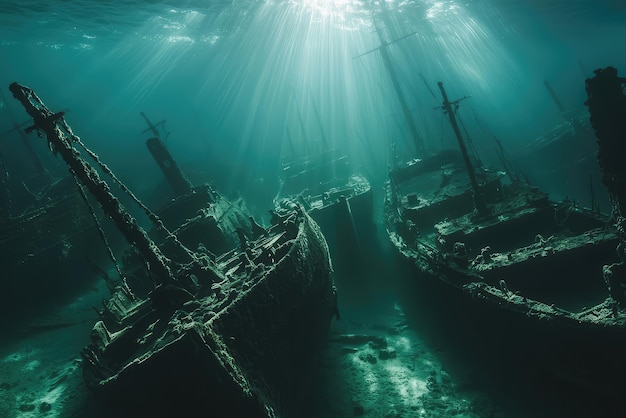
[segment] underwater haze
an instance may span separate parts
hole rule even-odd
[[[585,98],[584,80],[596,68],[607,66],[626,67],[626,6],[618,0],[450,1],[421,0],[409,1],[305,0],[281,1],[35,1],[25,0],[17,2],[0,1],[0,81],[6,101],[0,103],[0,134],[28,117],[6,89],[13,80],[33,88],[52,110],[68,110],[67,119],[77,133],[140,197],[147,198],[162,177],[143,145],[148,135],[140,111],[155,121],[166,120],[167,146],[193,182],[211,181],[223,189],[238,190],[260,207],[269,207],[277,189],[281,158],[290,153],[308,153],[327,146],[342,149],[367,173],[375,187],[381,184],[392,161],[420,157],[403,119],[401,107],[379,50],[381,39],[389,44],[387,51],[426,152],[454,145],[454,138],[441,109],[437,81],[443,81],[451,100],[463,98],[459,114],[485,160],[495,159],[493,137],[497,137],[508,151],[514,153],[563,120],[546,90],[544,80],[549,82],[568,111],[581,112]],[[1,136],[0,145],[10,172],[27,169],[16,133]],[[392,142],[396,150],[390,158]]]
[[[485,166],[517,172],[557,201],[567,199],[607,211],[610,205],[596,160],[597,147],[586,106],[585,80],[597,69],[612,66],[626,76],[626,0],[143,0],[107,1],[85,0],[0,0],[0,182],[25,195],[37,213],[45,213],[46,193],[33,194],[26,184],[38,168],[32,157],[34,152],[53,177],[63,178],[69,169],[37,134],[19,135],[33,121],[7,88],[14,82],[30,87],[52,112],[62,112],[75,134],[152,210],[162,206],[175,195],[145,145],[153,135],[146,121],[157,124],[158,134],[192,185],[208,182],[238,206],[242,200],[261,226],[265,226],[286,181],[283,171],[285,162],[305,173],[299,157],[347,155],[353,170],[368,178],[374,198],[374,225],[368,210],[367,240],[356,235],[357,206],[346,206],[349,218],[329,218],[336,229],[324,232],[333,258],[327,269],[336,278],[342,321],[333,321],[317,375],[310,378],[315,408],[303,404],[301,417],[366,416],[477,417],[576,417],[577,399],[553,397],[543,374],[532,380],[509,381],[508,370],[525,367],[518,357],[483,374],[482,361],[474,363],[458,325],[438,326],[446,320],[429,314],[395,280],[412,274],[396,258],[383,224],[384,185],[392,167],[459,145],[442,106],[441,81],[457,110],[463,138],[474,157]],[[22,335],[0,335],[0,418],[117,416],[98,411],[81,377],[80,348],[86,345],[107,285],[109,267],[99,268],[79,243],[72,246],[63,226],[54,225],[64,230],[61,249],[74,252],[98,279],[97,286],[72,265],[65,276],[85,294],[62,308],[63,321],[46,314]],[[371,346],[360,341],[368,332],[398,350],[378,361]],[[19,238],[47,230],[28,219],[13,229]],[[335,249],[366,253],[361,262],[342,262]],[[7,305],[4,323],[25,319]],[[79,229],[78,217],[63,211],[60,217]],[[55,270],[43,275],[53,285],[64,273]],[[119,257],[120,264],[137,262],[130,251]],[[39,259],[29,250],[19,256],[36,264]],[[426,332],[421,336],[412,329],[414,317]],[[123,246],[112,239],[107,258]],[[247,249],[248,242],[240,229],[237,245]],[[448,302],[434,297],[430,302],[445,310]],[[9,301],[36,311],[18,296]],[[342,286],[354,290],[353,301],[342,294]],[[21,264],[4,253],[5,266]],[[500,365],[482,352],[488,365]],[[144,214],[133,213],[141,222],[148,224]],[[532,234],[543,246],[549,239]],[[43,290],[45,300],[56,297]]]

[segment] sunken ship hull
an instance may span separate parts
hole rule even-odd
[[[82,158],[74,146],[79,145],[98,163],[104,174],[116,180],[114,174],[82,142],[65,120],[63,112],[51,112],[32,89],[12,82],[9,89],[34,119],[33,128],[45,134],[51,148],[59,154],[91,193],[131,246],[141,262],[118,267],[120,278],[111,298],[105,301],[101,319],[93,328],[90,343],[82,352],[85,382],[97,395],[110,401],[115,416],[274,416],[289,416],[294,406],[300,366],[305,365],[317,348],[333,314],[337,315],[336,294],[327,244],[318,227],[301,206],[294,204],[276,215],[271,227],[266,229],[249,220],[250,231],[240,225],[235,232],[239,240],[239,247],[218,256],[209,249],[213,233],[201,238],[205,227],[225,219],[216,202],[185,222],[173,232],[122,184],[117,182],[145,211],[166,237],[161,245],[152,240],[115,196],[96,170]],[[187,198],[178,201],[182,208]],[[188,204],[191,211],[198,205]],[[188,234],[195,229],[202,232]]]
[[[328,243],[338,276],[350,275],[354,272],[355,266],[367,259],[362,243],[375,240],[375,227],[373,219],[373,194],[368,179],[360,173],[354,172],[346,155],[333,150],[328,151],[283,165],[283,180],[281,188],[274,201],[276,209],[280,210],[284,202],[298,201],[320,226]]]
[[[354,268],[354,262],[363,258],[361,243],[371,238],[373,234],[373,196],[370,184],[366,178],[361,175],[352,175],[340,184],[330,187],[318,194],[304,196],[300,195],[299,199],[312,217],[320,226],[329,244],[336,268],[347,272]]]
[[[575,124],[565,123],[555,127],[553,131],[547,133],[541,137],[537,138],[515,152],[511,153],[513,165],[517,167],[523,174],[528,176],[531,183],[539,186],[544,190],[579,201],[593,209],[608,210],[608,195],[606,191],[601,185],[601,173],[597,163],[596,155],[596,146],[593,133],[589,124],[589,115],[585,114],[575,119]]]
[[[94,327],[91,344],[84,352],[84,374],[88,386],[127,413],[149,413],[153,416],[168,416],[173,413],[202,414],[204,404],[213,411],[223,411],[224,416],[287,416],[294,407],[292,401],[299,384],[298,371],[314,353],[328,326],[336,305],[328,248],[319,228],[306,213],[299,211],[269,229],[267,234],[249,242],[249,247],[226,252],[215,261],[221,281],[213,277],[203,285],[204,278],[201,271],[195,274],[201,289],[179,308],[166,314],[155,292],[150,298],[137,302],[124,289],[120,289],[107,304],[103,320]]]
[[[545,193],[522,183],[504,183],[504,174],[486,170],[476,172],[483,206],[482,214],[477,211],[474,196],[459,154],[448,152],[408,164],[391,173],[385,201],[385,221],[389,237],[403,259],[408,260],[414,272],[408,285],[412,295],[411,302],[433,309],[441,329],[450,329],[465,347],[473,346],[479,356],[502,356],[505,364],[523,364],[564,387],[593,387],[592,394],[603,400],[624,388],[619,378],[626,365],[619,354],[626,345],[626,316],[617,311],[610,284],[614,275],[623,275],[616,249],[622,240],[607,216],[579,207],[572,202],[552,202]]]
[[[391,171],[385,199],[385,222],[389,237],[401,256],[415,269],[410,282],[413,297],[436,310],[436,318],[443,321],[439,328],[454,330],[448,334],[461,337],[461,345],[476,346],[476,354],[504,358],[498,365],[522,364],[565,387],[592,387],[600,399],[606,400],[626,387],[619,377],[626,369],[620,354],[626,347],[626,323],[624,286],[626,279],[623,258],[623,228],[620,224],[619,207],[614,207],[613,217],[580,207],[573,201],[553,202],[545,193],[510,175],[482,167],[470,157],[455,117],[455,108],[459,101],[450,102],[440,81],[444,110],[448,116],[458,141],[459,151],[448,151],[410,162]]]
[[[0,221],[0,251],[7,262],[3,266],[3,270],[1,282],[3,290],[0,299],[0,313],[32,310],[36,306],[43,306],[60,302],[89,288],[99,276],[97,265],[105,262],[107,258],[105,248],[99,238],[95,222],[71,177],[57,181],[52,187],[60,189],[58,193],[53,193],[40,204],[8,219]],[[71,181],[71,187],[66,186],[67,181]],[[23,300],[28,300],[28,304],[24,304]]]

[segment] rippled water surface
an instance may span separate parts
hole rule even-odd
[[[149,1],[145,2],[39,1],[4,2],[0,11],[0,79],[5,86],[13,80],[28,84],[54,105],[71,109],[74,120],[106,154],[134,153],[137,142],[128,139],[143,127],[138,111],[166,120],[178,139],[170,144],[184,164],[220,165],[215,156],[231,161],[227,168],[241,189],[256,178],[268,178],[287,139],[302,148],[304,143],[318,144],[322,135],[382,176],[389,161],[389,143],[394,140],[400,153],[408,157],[415,153],[387,70],[377,49],[382,41],[390,43],[387,50],[421,136],[429,150],[445,146],[450,137],[441,112],[434,108],[440,104],[436,81],[443,81],[453,99],[470,96],[460,114],[471,129],[479,120],[513,149],[562,120],[544,87],[544,80],[549,81],[568,110],[581,111],[584,98],[584,79],[596,67],[624,64],[626,8],[620,2],[560,1],[411,1],[300,0],[296,1]],[[477,147],[492,146],[476,142]]]

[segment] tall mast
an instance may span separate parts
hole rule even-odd
[[[34,92],[29,88],[13,82],[9,88],[15,98],[20,101],[28,113],[34,120],[34,124],[27,131],[37,130],[43,131],[54,152],[59,153],[76,177],[83,183],[99,202],[106,214],[112,218],[118,228],[130,244],[136,247],[151,269],[156,284],[171,283],[175,281],[174,277],[167,264],[170,260],[163,255],[159,249],[121,204],[117,198],[112,194],[107,184],[100,177],[97,171],[83,160],[73,146],[73,142],[81,141],[74,134],[63,118],[64,112],[52,113]],[[61,128],[68,134],[70,138],[63,132]]]
[[[584,130],[580,123],[576,118],[569,114],[567,110],[548,81],[544,79],[544,84],[548,92],[564,120],[572,125],[574,129],[578,132],[583,132]]]
[[[474,204],[479,216],[485,215],[487,212],[487,208],[483,200],[475,174],[474,170],[465,145],[458,125],[455,116],[454,109],[452,105],[456,105],[461,99],[454,102],[450,102],[442,82],[437,82],[443,98],[443,107],[449,117],[450,122],[458,142],[466,167],[474,194]]]
[[[49,179],[50,175],[43,165],[39,157],[33,148],[26,135],[21,129],[21,125],[16,122],[13,114],[7,104],[7,111],[10,115],[12,120],[13,128],[7,132],[3,133],[0,137],[8,133],[13,131],[17,131],[21,139],[27,150],[28,154],[36,168],[39,175],[40,175]],[[6,102],[4,95],[0,89],[0,98],[2,102]]]
[[[164,120],[154,125],[142,111],[140,114],[145,120],[149,127],[144,132],[150,131],[156,136],[146,140],[146,145],[174,192],[179,196],[186,195],[192,193],[193,189],[192,185],[184,175],[171,155],[165,144],[160,138],[157,126],[164,123]]]
[[[376,31],[378,35],[381,45],[374,49],[352,58],[355,59],[375,51],[380,51],[381,56],[389,74],[403,112],[410,133],[413,139],[417,152],[423,155],[425,153],[423,141],[422,140],[418,133],[408,105],[401,87],[396,73],[387,50],[387,46],[398,41],[415,34],[415,32],[404,36],[388,43],[384,39],[381,31],[379,27],[376,27]]]
[[[140,112],[140,114],[144,119],[146,122],[148,126],[149,127],[142,132],[146,132],[151,131],[156,137],[160,138],[160,134],[157,127],[162,126],[165,130],[165,120],[160,121],[155,124],[152,123],[145,114],[144,112]],[[166,137],[170,135],[166,132]]]
[[[547,80],[544,80],[544,84],[547,90],[558,109],[560,113],[564,116],[567,112],[566,108],[565,107],[560,100],[556,94],[556,93],[552,87]]]

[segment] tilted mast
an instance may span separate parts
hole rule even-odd
[[[415,34],[415,32],[404,36],[388,43],[384,40],[380,28],[376,27],[376,31],[378,35],[381,45],[374,49],[352,58],[355,59],[375,51],[380,51],[381,56],[390,76],[393,85],[400,103],[410,133],[413,139],[417,152],[423,155],[425,152],[424,145],[422,140],[418,133],[408,105],[401,87],[396,73],[387,50],[387,46]]]
[[[146,141],[146,145],[173,190],[179,196],[191,194],[193,190],[192,185],[184,175],[171,155],[165,144],[160,138],[159,132],[157,128],[160,125],[164,125],[165,119],[155,124],[154,125],[142,111],[140,114],[145,120],[149,127],[143,132],[151,131],[155,136]]]
[[[448,116],[456,137],[464,160],[474,194],[474,204],[479,216],[485,215],[487,211],[487,208],[482,198],[474,170],[465,145],[458,125],[455,116],[454,109],[452,105],[456,105],[461,99],[451,102],[449,100],[442,82],[438,82],[438,86],[441,92],[443,99],[443,107]]]
[[[83,160],[73,146],[71,142],[79,142],[80,138],[73,134],[71,129],[64,119],[64,112],[52,113],[36,94],[29,88],[14,82],[9,87],[14,97],[22,103],[28,114],[34,119],[34,124],[27,130],[34,130],[43,131],[54,152],[58,152],[78,179],[82,182],[99,202],[105,213],[111,217],[130,245],[134,245],[147,262],[153,274],[155,284],[172,283],[175,279],[168,265],[169,260],[159,249],[110,191],[108,184],[101,179],[97,171]]]

